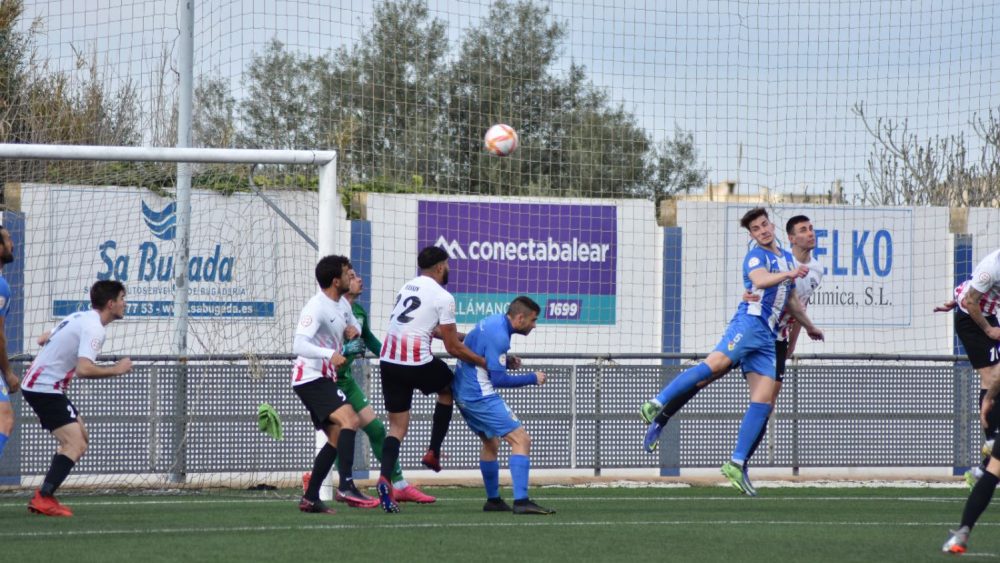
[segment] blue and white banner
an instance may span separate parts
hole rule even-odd
[[[88,287],[96,281],[112,279],[123,282],[128,290],[126,317],[169,318],[173,316],[176,271],[175,256],[178,244],[176,202],[145,191],[118,189],[65,188],[52,190],[49,201],[50,216],[49,229],[49,256],[58,257],[59,267],[69,272],[83,272],[83,279],[57,278],[51,289],[51,313],[58,318],[89,307]],[[189,259],[184,266],[187,272],[190,316],[226,318],[238,317],[259,318],[274,317],[274,282],[273,267],[258,267],[274,260],[271,220],[258,206],[247,206],[239,194],[223,199],[213,194],[192,194],[192,227]],[[70,213],[58,213],[58,210],[74,210]],[[248,217],[247,212],[261,215]],[[247,228],[252,225],[267,228]]]

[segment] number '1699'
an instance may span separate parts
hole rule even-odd
[[[545,310],[545,319],[551,319],[568,320],[579,319],[582,306],[580,300],[547,300]]]

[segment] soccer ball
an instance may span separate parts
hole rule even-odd
[[[492,154],[498,156],[508,156],[516,150],[518,146],[518,136],[516,131],[511,127],[505,124],[495,124],[486,133],[484,140],[485,149]]]

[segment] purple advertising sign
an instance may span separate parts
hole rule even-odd
[[[616,295],[617,237],[617,209],[610,205],[562,205],[558,204],[419,201],[418,248],[435,244],[449,252],[451,272],[448,290],[454,293],[477,294],[542,294],[612,296]]]
[[[448,287],[456,299],[456,317],[459,322],[475,322],[484,316],[505,311],[510,300],[519,295],[525,295],[537,301],[543,310],[539,323],[583,324],[614,324],[616,320],[617,262],[617,208],[610,205],[571,205],[527,203],[419,201],[418,248],[433,245],[446,249],[450,257],[451,272]]]

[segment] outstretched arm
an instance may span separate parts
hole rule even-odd
[[[823,332],[814,325],[805,312],[805,308],[798,299],[793,291],[786,304],[788,311],[801,327],[805,329],[808,335],[814,340],[824,340]],[[790,341],[789,350],[789,355],[791,355],[792,345]]]

